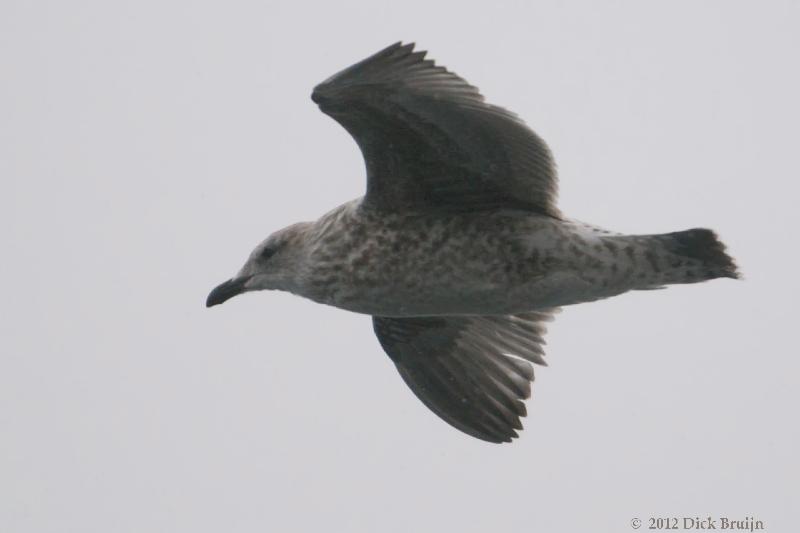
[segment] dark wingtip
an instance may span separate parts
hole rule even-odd
[[[414,42],[406,43],[402,41],[397,41],[392,44],[384,48],[363,60],[354,64],[317,85],[313,90],[310,98],[326,112],[329,111],[327,104],[331,104],[335,98],[335,94],[331,94],[331,90],[337,79],[343,76],[351,76],[357,73],[363,74],[362,70],[365,66],[372,65],[390,64],[405,57],[412,54],[416,45]],[[415,52],[420,55],[419,60],[421,61],[426,52]]]

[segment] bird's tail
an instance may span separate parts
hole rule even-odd
[[[682,274],[683,279],[678,283],[691,283],[709,280],[722,277],[737,279],[741,276],[734,261],[726,252],[726,247],[712,230],[700,228],[665,234],[660,236],[664,241],[664,247],[676,257],[674,264],[677,274]]]

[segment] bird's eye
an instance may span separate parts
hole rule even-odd
[[[265,247],[261,252],[259,256],[260,260],[266,260],[270,258],[274,254],[276,250],[273,248],[269,247]]]

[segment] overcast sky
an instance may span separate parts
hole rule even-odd
[[[38,1],[4,0],[0,5],[0,272],[3,282],[0,328],[0,531],[12,533],[219,532],[522,532],[629,531],[632,518],[700,516],[756,517],[774,532],[796,530],[798,459],[798,191],[800,3],[790,1],[380,2],[373,0],[324,2]],[[208,290],[237,271],[253,247],[270,232],[295,221],[312,219],[364,191],[363,163],[354,141],[308,99],[314,84],[396,40],[417,41],[431,56],[480,87],[489,100],[517,112],[550,144],[560,168],[562,210],[573,217],[623,232],[652,233],[707,226],[719,231],[746,278],[642,292],[565,309],[548,333],[548,368],[538,370],[525,431],[512,445],[490,445],[457,432],[425,408],[409,391],[374,337],[369,318],[273,292],[250,294],[213,309],[203,307]]]

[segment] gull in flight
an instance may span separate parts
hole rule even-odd
[[[411,44],[396,43],[327,79],[313,90],[312,100],[350,133],[360,148],[366,164],[366,195],[337,207],[313,222],[298,222],[270,235],[254,249],[238,274],[211,291],[206,302],[210,308],[244,292],[269,289],[287,291],[324,304],[372,316],[375,335],[408,386],[431,411],[462,432],[489,442],[510,442],[521,428],[534,375],[532,363],[543,364],[544,325],[561,306],[598,300],[627,292],[739,276],[735,265],[711,229],[694,229],[654,235],[621,235],[565,217],[556,206],[557,175],[551,153],[544,141],[513,113],[487,103],[476,87],[429,59]]]

